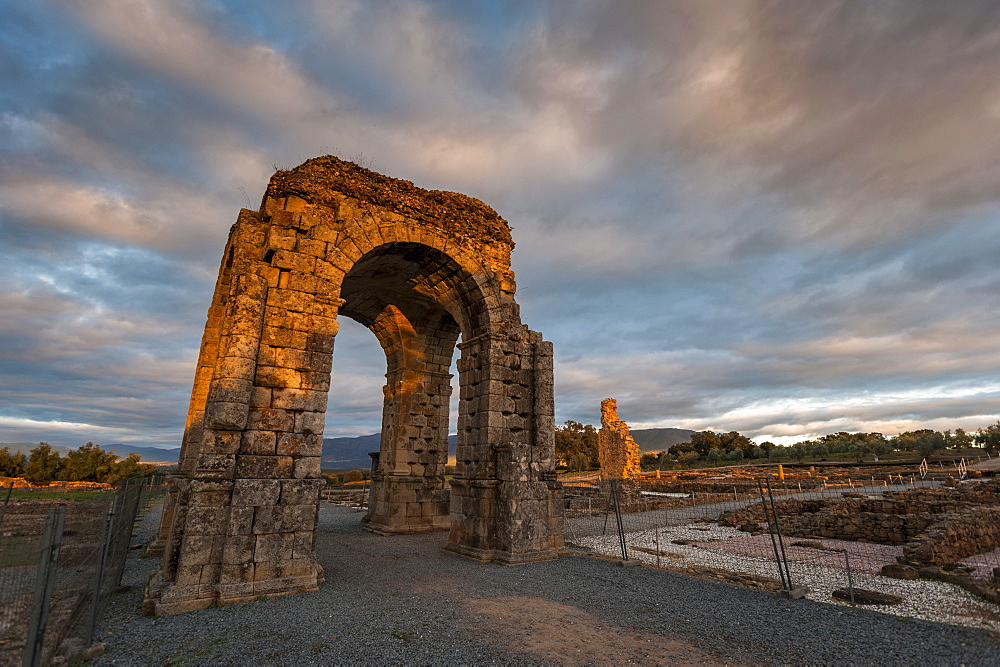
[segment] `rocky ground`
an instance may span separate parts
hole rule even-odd
[[[363,532],[356,511],[324,504],[321,513],[317,553],[328,575],[319,592],[159,618],[140,617],[141,587],[158,560],[130,557],[124,581],[134,588],[115,598],[98,633],[108,650],[96,664],[298,664],[478,663],[561,664],[628,663],[848,663],[995,664],[1000,657],[1000,641],[991,633],[808,600],[786,600],[766,592],[711,582],[645,567],[622,567],[611,561],[579,556],[513,568],[472,562],[439,553],[444,534],[382,537]],[[141,525],[142,539],[149,539],[159,518],[152,512]]]

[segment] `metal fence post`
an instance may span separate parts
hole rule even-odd
[[[769,480],[766,480],[768,495],[770,499],[775,528],[777,532],[778,541],[780,548],[788,583],[788,589],[790,593],[792,589],[792,582],[788,565],[787,556],[785,550],[778,517],[771,490]]]
[[[852,573],[850,565],[849,554],[847,548],[842,551],[844,552],[846,568],[848,580],[850,599],[852,604],[855,604],[855,595],[854,590]]]
[[[46,625],[50,609],[49,605],[55,582],[55,572],[62,540],[66,509],[63,505],[57,508],[50,508],[42,547],[39,560],[38,569],[27,639],[21,662],[26,667],[36,667],[41,663]]]
[[[777,544],[775,538],[774,530],[772,530],[772,523],[770,514],[765,496],[763,483],[757,479],[764,515],[768,525],[768,532],[771,539],[775,561],[779,571],[779,577],[783,586],[786,590],[790,590],[791,586],[786,580],[784,571],[782,567],[781,560]]]
[[[624,534],[622,515],[620,505],[618,479],[610,479],[611,489],[611,493],[614,505],[615,514],[623,563],[629,561],[628,557],[626,541]]]
[[[114,510],[113,493],[109,490],[106,501],[105,512],[105,538],[98,564],[97,575],[95,579],[91,620],[86,641],[87,646],[92,644],[100,614],[103,582],[108,553],[113,536]]]
[[[0,507],[0,526],[4,525],[3,524],[3,518],[13,490],[14,486],[14,482],[10,482],[7,491],[2,507]]]

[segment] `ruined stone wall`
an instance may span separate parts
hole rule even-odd
[[[952,489],[917,490],[886,493],[882,498],[785,499],[774,502],[783,534],[790,537],[838,539],[904,545],[903,562],[916,564],[941,565],[956,562],[968,556],[988,552],[1000,547],[1000,507],[996,499],[998,484],[990,482]],[[756,504],[720,515],[720,523],[732,526],[755,526],[766,521],[763,509]]]
[[[603,399],[601,406],[601,428],[598,433],[598,451],[602,477],[606,479],[626,479],[640,477],[640,453],[638,445],[629,433],[629,428],[626,422],[619,420],[617,412],[617,404],[614,398]]]
[[[929,529],[904,547],[903,561],[918,564],[927,564],[940,565],[954,563],[968,556],[989,552],[1000,547],[1000,507],[981,506],[944,516]]]

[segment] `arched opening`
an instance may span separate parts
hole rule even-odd
[[[340,313],[363,324],[373,332],[386,354],[386,375],[380,449],[373,476],[369,511],[365,518],[370,531],[386,534],[442,530],[450,528],[450,494],[444,475],[448,457],[449,411],[452,388],[450,368],[459,337],[487,324],[488,313],[483,310],[480,290],[467,272],[439,250],[416,243],[393,243],[380,246],[359,258],[342,282]]]

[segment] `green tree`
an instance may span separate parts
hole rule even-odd
[[[735,431],[719,435],[721,449],[728,452],[738,449],[745,455],[748,452],[755,446],[754,442],[745,436]]]
[[[991,425],[985,429],[979,429],[973,438],[976,443],[986,449],[990,452],[994,452],[1000,449],[1000,420],[995,424]]]
[[[585,471],[591,469],[591,462],[589,457],[585,454],[581,452],[574,453],[576,454],[571,455],[567,463],[567,466],[570,471],[575,472]]]
[[[565,461],[570,468],[570,461],[575,455],[582,454],[586,459],[586,464],[581,470],[595,469],[599,467],[598,446],[598,437],[597,430],[591,425],[585,425],[574,421],[570,420],[565,422],[565,427],[556,427],[555,436],[555,453],[557,459]],[[578,464],[582,464],[583,459],[577,459]]]
[[[118,460],[118,456],[112,452],[108,452],[88,441],[86,444],[66,454],[62,461],[62,469],[61,476],[66,481],[79,481],[104,482],[117,481],[119,477],[115,474]]]
[[[8,447],[0,448],[0,476],[7,477],[20,477],[23,475],[26,462],[26,457],[22,452],[11,453]]]
[[[113,469],[105,479],[95,480],[111,483],[127,478],[150,476],[156,473],[157,469],[155,465],[142,463],[140,455],[136,453],[131,453],[124,459],[115,463]]]
[[[59,453],[54,451],[47,443],[42,442],[29,453],[29,457],[24,469],[24,478],[34,484],[58,480],[61,472],[62,462]]]
[[[690,442],[693,448],[693,451],[697,452],[699,456],[704,457],[713,449],[722,449],[722,440],[719,435],[711,431],[705,431],[692,434]]]

